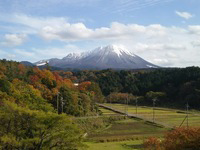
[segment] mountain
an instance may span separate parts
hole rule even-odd
[[[128,69],[153,68],[157,68],[159,67],[151,63],[132,53],[126,49],[125,48],[114,45],[108,45],[110,46],[103,47],[99,47],[95,49],[92,51],[79,54],[77,53],[71,53],[69,54],[65,57],[61,59],[53,58],[54,59],[44,60],[34,63],[34,64],[38,66],[45,65],[47,62],[51,66],[63,68],[67,68],[88,69],[109,69],[107,68],[116,69]]]
[[[28,61],[21,61],[20,63],[26,66],[32,66],[30,67],[36,66],[34,64]]]

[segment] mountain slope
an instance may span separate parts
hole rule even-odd
[[[21,61],[20,63],[26,66],[32,66],[30,67],[36,66],[30,62],[26,61]]]
[[[46,63],[44,62],[48,62],[50,66],[52,66],[64,68],[69,68],[90,69],[105,69],[109,68],[116,69],[129,69],[150,68],[157,68],[159,67],[155,65],[130,52],[124,48],[113,45],[108,45],[110,46],[103,47],[99,47],[90,52],[83,53],[79,54],[73,53],[69,54],[65,57],[62,59],[51,59],[37,62],[36,65],[40,65]]]

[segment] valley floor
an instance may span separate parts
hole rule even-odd
[[[163,137],[166,132],[170,130],[169,128],[160,127],[154,124],[142,120],[131,118],[127,118],[123,120],[116,121],[108,128],[102,131],[91,134],[90,133],[87,139],[91,142],[86,142],[86,145],[88,145],[88,150],[115,150],[142,149],[142,144],[144,140],[148,137]],[[186,126],[187,121],[183,121],[186,115],[187,114],[183,111],[173,109],[157,108],[155,110],[155,120],[161,121],[165,123],[169,124],[175,127],[179,127],[182,123],[182,126]],[[188,122],[190,126],[200,126],[200,113],[191,111],[190,110]],[[137,114],[152,120],[152,107],[138,107]],[[102,108],[100,108],[103,116],[120,115],[112,111]],[[125,110],[125,105],[121,104],[105,104],[120,110]],[[135,106],[128,106],[128,113],[136,113]]]

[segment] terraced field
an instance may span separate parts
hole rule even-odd
[[[134,141],[129,141],[115,142],[99,143],[92,143],[90,142],[86,143],[88,146],[88,150],[131,150],[129,149],[134,150],[139,150],[143,148],[142,146],[143,140],[138,140]]]
[[[88,139],[90,139],[94,141],[103,142],[119,141],[128,140],[133,140],[144,139],[150,136],[163,136],[163,134],[169,129],[165,128],[159,127],[143,121],[142,120],[128,119],[124,119],[126,120],[117,121],[111,126],[105,130],[97,133],[91,134],[88,137]]]
[[[155,108],[155,120],[161,122],[168,124],[171,126],[179,127],[182,124],[182,126],[186,126],[187,124],[187,118],[184,122],[184,120],[187,114],[183,111],[174,109],[158,108]],[[153,109],[150,107],[138,107],[137,110],[137,115],[148,119],[153,119]],[[189,126],[200,126],[200,112],[197,112],[189,111],[189,117],[188,122]],[[127,106],[123,104],[106,104],[104,105],[110,106],[116,109],[118,109],[124,111]],[[129,105],[127,110],[129,114],[136,114],[136,108],[135,106],[131,106]],[[182,123],[183,122],[183,125]]]

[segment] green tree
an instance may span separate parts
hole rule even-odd
[[[11,93],[11,84],[8,80],[4,79],[0,79],[0,91],[8,93]]]
[[[60,100],[60,105],[59,109],[61,113],[63,107],[63,112],[65,112],[67,114],[73,115],[77,116],[79,114],[78,109],[78,98],[76,94],[76,93],[73,92],[70,88],[66,86],[62,86],[60,89],[60,95],[59,102]]]
[[[0,121],[1,119],[0,126],[0,143],[1,149],[6,150],[20,149],[21,150],[43,150],[50,149],[54,150],[58,149],[65,150],[77,149],[81,144],[81,132],[77,128],[70,120],[70,118],[65,115],[59,115],[55,113],[49,112],[45,112],[37,110],[31,110],[27,107],[21,107],[14,103],[8,101],[4,101],[3,105],[1,105],[0,110]]]
[[[84,93],[80,93],[80,99],[82,106],[83,114],[84,116],[89,114],[91,111],[91,101],[90,97],[86,94]]]
[[[163,92],[156,92],[150,91],[146,93],[146,96],[145,96],[148,102],[148,103],[152,103],[152,100],[157,100],[155,101],[159,100],[160,102],[161,98],[163,98],[167,95]]]
[[[94,92],[94,102],[103,103],[104,101],[104,97],[100,88],[98,84],[94,82],[93,81],[89,87],[89,91]]]

